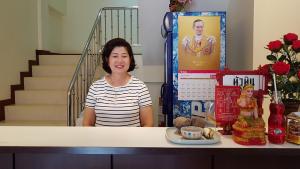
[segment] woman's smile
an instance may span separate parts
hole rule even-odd
[[[123,69],[124,67],[124,65],[115,65],[115,67],[119,69]]]

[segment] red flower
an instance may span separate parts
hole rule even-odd
[[[259,67],[260,72],[266,75],[270,74],[269,73],[269,68],[270,64],[266,64],[264,65]]]
[[[281,41],[279,40],[274,41],[269,42],[268,46],[267,44],[269,50],[273,52],[277,52],[281,50],[279,49],[281,49],[283,45]]]
[[[300,40],[296,40],[294,41],[293,41],[292,45],[292,49],[296,52],[298,52],[296,53],[300,52]]]
[[[270,69],[271,64],[266,64],[262,66],[259,66],[258,71],[259,69],[259,72],[265,75],[267,79],[265,80],[269,80],[272,79],[272,76],[269,71]]]
[[[300,53],[300,35],[293,33],[286,33],[281,39],[283,40],[270,41],[266,48],[271,52],[266,57],[267,60],[271,62],[271,64],[269,67],[269,74],[266,75],[266,79],[268,87],[268,91],[271,96],[276,84],[277,90],[281,92],[283,99],[291,99],[300,101],[300,92],[299,88],[300,84],[300,66],[298,57]],[[264,66],[258,70],[261,73],[266,71]],[[277,78],[269,77],[276,74]]]
[[[290,45],[291,45],[293,41],[298,40],[298,35],[297,35],[293,33],[289,33],[285,35],[284,36],[284,40],[285,44]]]
[[[272,68],[275,74],[280,75],[284,75],[288,74],[290,69],[290,65],[283,62],[281,62],[279,61],[272,65]]]

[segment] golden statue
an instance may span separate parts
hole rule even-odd
[[[240,108],[240,113],[237,120],[233,125],[233,140],[238,143],[244,145],[263,145],[266,143],[265,138],[265,124],[260,114],[260,117],[257,109],[261,109],[262,108],[258,108],[257,99],[253,96],[254,90],[254,86],[250,84],[248,84],[243,87],[240,97],[237,99],[237,103]]]

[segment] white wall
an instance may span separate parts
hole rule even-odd
[[[266,56],[269,52],[264,48],[270,41],[277,40],[281,40],[282,36],[287,33],[292,32],[298,34],[300,37],[300,17],[298,13],[300,5],[300,0],[287,0],[283,1],[279,0],[254,0],[254,19],[253,50],[253,70],[259,66],[269,62],[267,61]],[[265,98],[264,101],[264,119],[266,123],[269,115],[269,108],[270,98]]]
[[[62,46],[62,50],[66,52],[78,53],[82,52],[83,49],[96,17],[99,10],[104,7],[125,6],[125,7],[136,6],[137,4],[137,0],[91,0],[87,1],[79,0],[66,0],[67,4],[67,10],[66,14],[63,18]]]
[[[58,12],[52,8],[49,7],[48,10],[48,20],[47,39],[47,46],[45,46],[45,49],[50,51],[53,52],[58,52],[62,50],[62,17],[63,17],[60,12]]]
[[[48,4],[51,8],[55,9],[55,10],[63,15],[67,14],[66,13],[66,7],[67,3],[66,5],[66,0],[48,0]]]
[[[20,83],[19,79],[20,79],[19,75],[21,71],[28,71],[28,60],[35,59],[35,50],[37,47],[37,0],[28,0],[24,1],[16,0],[1,0],[0,11],[0,19],[1,23],[0,30],[0,72],[0,100],[6,99],[10,99],[10,85]]]
[[[228,68],[238,70],[251,70],[253,62],[252,58],[253,54],[253,22],[254,4],[254,0],[230,0],[228,5],[227,16],[227,23],[226,27],[227,31],[226,40],[226,54],[227,58],[226,60]]]
[[[300,18],[299,14],[300,0],[287,0],[283,1],[279,0],[255,0],[254,7],[254,23],[253,46],[253,68],[257,67],[261,64],[267,63],[266,55],[270,53],[264,47],[271,41],[276,40],[280,40],[284,34],[291,32],[297,33],[300,37]]]
[[[41,11],[40,15],[41,15],[38,21],[38,25],[40,26],[39,39],[39,49],[52,51],[53,52],[60,52],[62,49],[62,33],[63,29],[62,27],[63,17],[66,12],[66,0],[38,0],[40,5],[39,7]]]
[[[169,10],[168,6],[169,2],[168,0],[160,1],[162,0],[156,0],[155,3],[153,1],[145,0],[140,0],[138,1],[139,11],[140,33],[140,42],[143,48],[143,64],[146,65],[163,65],[164,61],[164,47],[164,40],[161,35],[160,30],[164,15]]]

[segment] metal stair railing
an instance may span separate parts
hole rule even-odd
[[[138,7],[105,7],[98,12],[97,16],[82,53],[71,81],[68,88],[67,97],[67,126],[75,126],[77,118],[79,117],[85,106],[85,99],[89,89],[89,86],[93,83],[94,79],[94,75],[97,68],[100,64],[101,52],[104,44],[111,39],[116,37],[120,37],[126,39],[130,43],[135,46],[139,44],[139,38]]]

